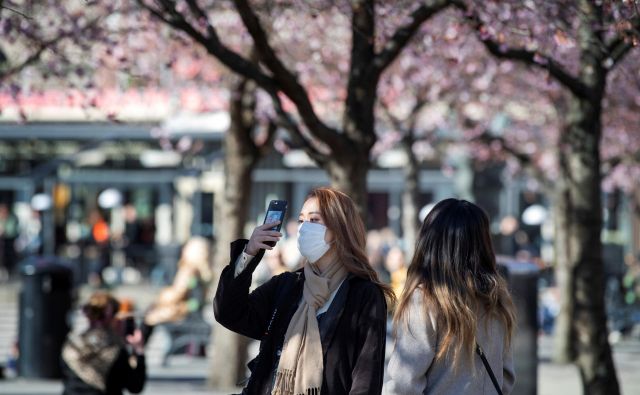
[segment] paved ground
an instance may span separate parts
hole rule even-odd
[[[217,395],[239,392],[239,389],[221,390],[214,390],[206,387],[206,378],[209,367],[207,360],[203,358],[180,356],[173,357],[170,361],[170,367],[161,367],[161,357],[167,341],[166,335],[161,331],[156,331],[149,342],[147,355],[149,368],[149,379],[144,394],[159,395],[171,394],[190,395],[204,394]],[[577,395],[582,394],[578,372],[573,365],[559,365],[549,362],[552,350],[551,338],[541,336],[539,340],[538,361],[538,395]],[[622,341],[614,346],[614,356],[623,394],[627,395],[640,394],[640,339]],[[17,326],[17,293],[19,289],[17,284],[1,284],[0,289],[0,362],[5,362],[11,343],[16,338]],[[48,381],[13,379],[0,381],[0,395],[56,395],[61,393],[61,384],[56,381]],[[143,308],[150,303],[157,289],[150,286],[119,287],[115,293],[119,296],[130,297],[136,300],[139,307]],[[79,318],[74,321],[75,330],[81,330],[86,323]],[[89,289],[83,289],[80,297],[86,297]],[[207,319],[212,319],[209,311]]]
[[[539,341],[538,385],[538,395],[582,395],[579,373],[574,365],[560,365],[549,362],[552,352],[551,339],[543,336]],[[614,359],[623,395],[631,395],[640,394],[640,340],[624,340],[614,346]]]

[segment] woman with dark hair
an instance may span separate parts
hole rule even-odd
[[[279,274],[253,291],[249,292],[252,274],[266,250],[273,248],[270,242],[277,242],[282,235],[278,232],[270,230],[277,222],[256,227],[249,240],[235,241],[231,247],[231,264],[222,271],[214,303],[214,311],[217,320],[230,330],[261,341],[259,354],[250,364],[251,375],[243,394],[339,395],[344,394],[380,395],[382,388],[386,330],[386,296],[393,299],[393,293],[389,287],[381,283],[367,259],[365,251],[365,226],[353,202],[347,195],[331,188],[318,188],[310,193],[299,214],[298,247],[305,260],[302,270]]]
[[[125,336],[122,321],[116,318],[119,308],[119,301],[106,292],[98,291],[92,295],[82,309],[89,322],[89,329],[80,335],[70,335],[63,348],[62,353],[63,382],[64,386],[63,395],[122,395],[124,388],[132,393],[139,393],[143,390],[146,379],[146,367],[144,353],[144,346],[140,330],[136,329],[132,335]],[[128,347],[132,349],[134,355],[129,354]],[[135,358],[133,366],[129,360]]]
[[[497,272],[495,256],[490,236],[488,217],[481,208],[465,200],[447,199],[438,203],[426,217],[421,227],[414,255],[408,271],[405,287],[394,315],[395,346],[388,365],[389,380],[385,384],[385,394],[481,394],[510,393],[515,379],[512,363],[511,340],[515,325],[514,308],[504,280]]]

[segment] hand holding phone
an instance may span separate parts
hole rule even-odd
[[[253,232],[245,250],[247,254],[255,256],[259,251],[260,249],[271,250],[282,235],[280,232],[281,226],[286,212],[287,202],[283,200],[272,200],[269,205],[267,211],[263,225],[256,227]]]
[[[263,224],[278,223],[269,230],[280,231],[284,218],[286,211],[287,205],[287,201],[283,200],[272,200],[269,204],[265,218]],[[265,244],[269,245],[274,246],[276,242],[268,242]]]

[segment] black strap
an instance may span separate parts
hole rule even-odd
[[[482,349],[479,345],[480,344],[476,343],[476,352],[480,357],[491,379],[496,390],[499,395],[503,395],[497,380],[490,366]]]

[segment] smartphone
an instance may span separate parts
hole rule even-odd
[[[135,320],[133,316],[129,316],[124,319],[124,334],[127,335],[131,335],[134,333],[135,329]]]
[[[271,228],[271,230],[280,231],[284,218],[286,212],[287,204],[287,200],[271,200],[268,207],[264,222],[263,224],[270,223],[277,221],[281,221],[279,224]],[[267,242],[267,244],[271,246],[275,245],[275,242]]]

